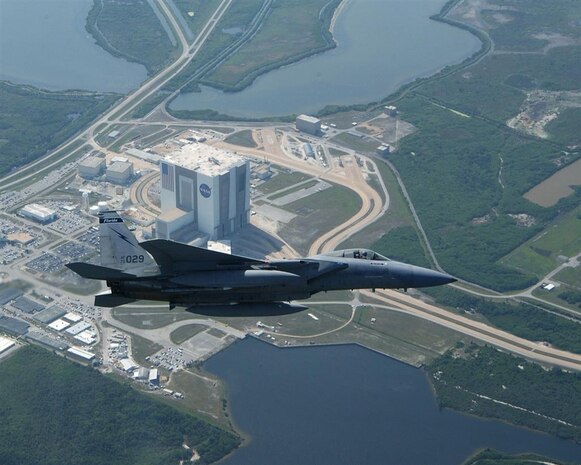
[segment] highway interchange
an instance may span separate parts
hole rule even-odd
[[[304,138],[326,147],[339,149],[348,154],[342,157],[343,166],[333,163],[328,167],[300,159],[286,151],[284,141],[278,144],[275,130],[272,124],[226,123],[195,121],[188,122],[173,120],[161,111],[153,111],[145,118],[133,121],[128,118],[134,108],[152,95],[184,69],[201,48],[232,0],[223,0],[193,43],[189,44],[172,12],[163,0],[155,0],[167,18],[181,46],[181,53],[174,62],[117,103],[82,132],[46,156],[18,170],[12,172],[0,180],[0,189],[4,191],[14,189],[26,181],[50,173],[62,164],[63,153],[72,153],[86,143],[95,149],[106,151],[96,140],[97,134],[106,134],[114,126],[125,125],[129,126],[161,124],[167,127],[180,126],[210,127],[223,126],[235,131],[250,129],[261,134],[264,144],[263,148],[250,149],[219,142],[215,144],[261,160],[267,154],[271,163],[317,177],[322,180],[348,187],[361,198],[361,208],[354,216],[315,239],[310,248],[310,255],[336,249],[342,242],[379,219],[390,208],[390,198],[388,188],[378,175],[383,193],[379,193],[369,185],[365,178],[365,171],[380,173],[374,160],[320,138],[304,135]],[[551,348],[539,342],[528,341],[466,317],[445,310],[395,291],[380,291],[369,295],[379,302],[378,307],[404,312],[446,327],[499,348],[541,363],[558,366],[571,370],[581,371],[581,356]],[[156,213],[156,208],[145,199],[148,188],[156,179],[156,175],[152,174],[141,179],[131,192],[131,199],[142,209],[150,214]],[[437,259],[432,250],[401,179],[397,178],[403,190],[417,225],[434,262],[438,268]],[[494,295],[491,291],[462,286],[463,290],[488,297],[509,299],[516,296]],[[278,126],[284,137],[293,132],[289,125]],[[121,326],[107,312],[103,315],[112,325]],[[16,270],[17,275],[35,283],[35,279]],[[517,295],[524,297],[532,297],[532,288]],[[182,324],[192,324],[192,320],[185,320]],[[214,324],[205,320],[205,326]],[[17,268],[12,268],[9,273],[14,273]],[[557,273],[556,269],[548,277]]]

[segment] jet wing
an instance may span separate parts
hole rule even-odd
[[[219,252],[166,240],[160,239],[156,239],[140,243],[140,246],[152,255],[155,260],[161,267],[178,269],[182,265],[187,263],[187,268],[190,270],[219,269],[220,267],[248,265],[246,266],[267,264],[267,262],[251,258]]]

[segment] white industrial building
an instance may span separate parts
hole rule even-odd
[[[4,352],[12,347],[16,344],[14,340],[10,339],[0,336],[0,354]]]
[[[63,318],[71,322],[76,323],[80,322],[82,320],[82,316],[78,314],[73,312],[69,312],[64,315]]]
[[[55,210],[49,208],[36,203],[32,203],[22,208],[19,212],[21,216],[29,218],[37,222],[44,224],[48,223],[57,219],[57,214]]]
[[[93,360],[95,358],[95,354],[92,353],[84,350],[77,347],[70,347],[67,351],[68,353],[76,356],[82,359],[89,361]]]
[[[103,172],[106,166],[104,158],[92,156],[86,158],[80,162],[79,161],[78,170],[80,177],[91,179],[100,176]]]
[[[75,336],[88,329],[92,327],[91,326],[88,322],[82,321],[81,321],[66,329],[65,333]]]
[[[303,132],[314,135],[318,135],[321,130],[321,122],[319,119],[312,116],[302,114],[298,116],[295,121],[296,129]]]
[[[81,342],[86,345],[90,345],[96,342],[96,333],[92,330],[86,329],[88,330],[83,331],[75,336],[73,338]]]
[[[154,368],[149,371],[148,380],[149,383],[154,385],[159,383],[159,376],[158,369],[156,368]]]
[[[55,329],[54,330],[59,332],[64,330],[70,326],[70,323],[64,320],[59,318],[48,325],[51,329]]]
[[[247,225],[249,221],[250,201],[249,189],[250,169],[249,162],[241,156],[202,144],[192,143],[183,146],[160,163],[161,177],[161,213],[156,222],[157,238],[171,239],[179,232],[188,229],[205,234],[211,239],[219,239]]]
[[[117,184],[126,184],[132,178],[134,173],[133,168],[133,164],[129,162],[121,161],[116,161],[110,165],[107,169],[106,173],[106,177],[107,181]]]

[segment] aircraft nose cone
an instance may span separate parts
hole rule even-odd
[[[413,271],[413,281],[414,283],[413,287],[419,288],[420,287],[427,287],[443,285],[455,282],[457,281],[457,279],[445,273],[439,272],[434,270],[423,268],[415,267]]]

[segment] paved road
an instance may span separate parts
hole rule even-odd
[[[0,189],[5,190],[16,187],[29,179],[38,176],[40,171],[45,172],[52,171],[61,161],[62,155],[56,156],[64,150],[70,149],[80,142],[88,142],[96,148],[100,148],[94,139],[95,132],[103,123],[108,125],[117,121],[125,114],[129,113],[140,103],[160,89],[176,75],[183,70],[204,44],[233,0],[223,0],[208,21],[192,45],[188,47],[187,41],[176,19],[166,4],[164,0],[156,0],[159,6],[168,19],[178,38],[182,49],[180,56],[170,65],[165,69],[145,82],[137,89],[125,97],[97,119],[91,126],[44,157],[9,174],[0,181]],[[23,174],[38,165],[42,165],[42,169],[28,174]]]

